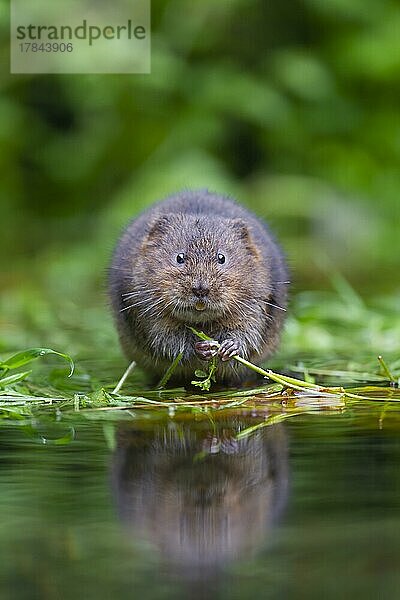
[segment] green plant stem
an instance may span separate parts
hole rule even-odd
[[[271,370],[265,370],[241,357],[238,355],[234,355],[233,359],[261,375],[284,386],[301,391],[308,390],[315,392],[322,392],[327,394],[346,395],[345,389],[341,387],[324,387],[295,378],[276,373]],[[190,326],[189,328],[196,336],[205,341],[215,341],[203,332],[199,332]]]
[[[396,379],[395,378],[392,374],[382,356],[380,354],[378,357],[378,361],[379,361],[382,368],[384,372],[388,378],[392,383],[396,383]]]
[[[278,383],[298,389],[314,389],[317,391],[325,391],[328,389],[315,384],[309,383],[302,380],[277,374],[270,370],[266,370],[250,362],[238,355],[236,355],[232,358],[257,373]],[[207,336],[204,332],[200,332],[191,327],[188,328],[198,337],[204,341],[215,341],[211,337]]]
[[[160,389],[164,388],[166,384],[169,380],[179,363],[182,358],[183,354],[181,351],[175,358],[166,372],[160,381],[157,387],[159,389]]]
[[[118,394],[123,385],[136,365],[135,361],[132,361],[124,373],[116,386],[112,391],[111,393],[114,394]]]

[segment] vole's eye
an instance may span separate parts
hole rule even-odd
[[[184,253],[180,253],[176,256],[176,260],[178,264],[183,264],[185,261],[185,257]]]
[[[217,258],[219,264],[224,264],[225,262],[225,257],[222,253],[218,253]]]

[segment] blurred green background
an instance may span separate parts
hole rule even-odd
[[[118,354],[119,350],[107,306],[105,289],[106,269],[118,233],[129,218],[154,200],[181,189],[201,186],[233,196],[268,220],[287,251],[293,278],[293,314],[288,326],[289,348],[311,347],[332,349],[336,342],[326,338],[324,325],[307,341],[312,316],[324,310],[324,291],[334,290],[341,298],[343,311],[337,317],[335,331],[343,337],[357,318],[360,328],[367,325],[358,309],[373,298],[384,297],[374,314],[379,321],[380,310],[390,305],[393,316],[399,307],[400,225],[400,6],[397,0],[206,0],[197,2],[157,0],[152,2],[152,75],[62,76],[3,76],[0,104],[1,217],[0,222],[0,351],[32,345],[56,346],[71,353],[91,351]],[[3,57],[8,55],[8,10],[3,3],[0,9]],[[397,320],[397,331],[387,323],[384,338],[389,350],[396,347],[400,326]],[[306,290],[319,290],[311,297]]]

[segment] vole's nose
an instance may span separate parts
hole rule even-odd
[[[204,298],[208,296],[210,291],[206,284],[205,283],[200,281],[197,281],[193,283],[192,287],[192,291],[195,296],[199,298]]]

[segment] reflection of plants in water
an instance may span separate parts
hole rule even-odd
[[[184,566],[188,572],[199,569],[214,569],[259,547],[269,539],[271,527],[276,520],[286,500],[288,475],[286,436],[282,426],[276,425],[240,439],[237,431],[246,427],[245,421],[234,420],[215,423],[211,430],[205,423],[158,425],[151,431],[139,431],[128,427],[119,431],[112,469],[113,488],[120,516],[130,535],[140,535],[158,548],[165,560],[177,566]]]

